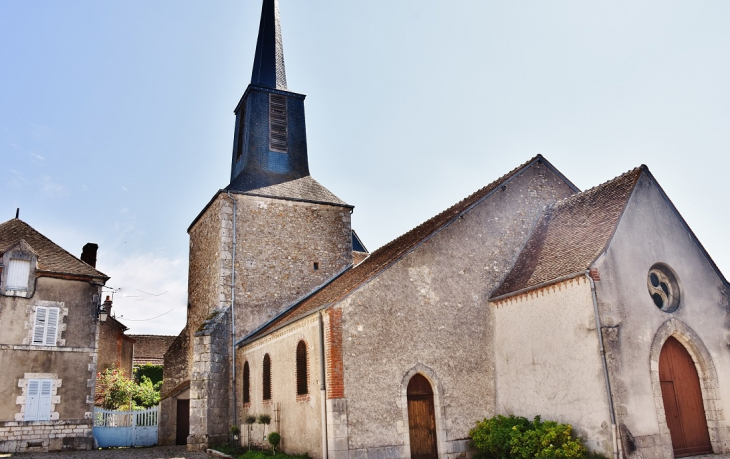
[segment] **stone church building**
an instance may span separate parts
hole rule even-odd
[[[217,192],[188,228],[190,239],[188,323],[165,356],[160,442],[186,444],[193,450],[228,441],[231,425],[241,426],[242,440],[262,443],[267,432],[280,432],[284,451],[334,459],[453,458],[470,455],[468,436],[476,421],[501,413],[570,422],[589,448],[608,457],[665,458],[730,451],[730,313],[729,284],[645,165],[586,191],[580,191],[546,159],[538,155],[369,255],[351,228],[351,207],[309,175],[303,96],[287,89],[277,0],[264,0],[251,82],[237,106],[230,185]],[[246,416],[271,415],[271,425],[247,427]]]

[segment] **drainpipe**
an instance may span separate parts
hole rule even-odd
[[[326,396],[325,370],[324,335],[324,329],[322,315],[322,311],[318,312],[319,334],[320,367],[320,387],[321,409],[322,436],[321,440],[322,448],[322,459],[328,459],[327,430]]]
[[[234,308],[235,302],[235,275],[236,245],[236,220],[237,202],[231,195],[229,190],[226,194],[233,204],[232,225],[232,250],[231,273],[231,325],[231,363],[232,393],[232,426],[238,426],[237,413],[236,386],[236,357],[235,334],[235,312]]]
[[[589,282],[591,287],[592,298],[600,351],[603,369],[608,401],[611,421],[613,446],[613,459],[619,459],[617,427],[609,377],[606,354],[602,334],[602,330],[597,302],[596,287],[593,279],[590,275],[590,271],[586,271],[585,275]]]

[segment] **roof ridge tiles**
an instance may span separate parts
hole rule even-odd
[[[488,192],[490,187],[495,187],[510,178],[522,169],[536,161],[544,159],[542,155],[538,154],[529,160],[503,175],[497,179],[478,189],[469,195],[442,211],[395,238],[380,247],[371,253],[372,256],[382,249],[404,237],[420,229],[430,222],[438,219],[456,208],[460,208],[461,204],[473,199],[482,192]]]

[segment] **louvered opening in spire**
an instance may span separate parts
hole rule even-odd
[[[264,0],[263,3],[256,51],[252,75],[251,84],[274,89],[286,90],[287,86],[284,62],[283,45],[279,15],[278,0]]]
[[[287,112],[287,100],[285,96],[270,94],[269,114],[270,136],[270,148],[272,151],[287,152],[288,148],[287,135],[288,113]]]

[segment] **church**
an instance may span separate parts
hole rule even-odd
[[[342,201],[309,174],[303,95],[288,90],[277,0],[264,0],[251,82],[236,107],[230,183],[216,193],[187,229],[190,236],[187,325],[166,352],[159,444],[186,444],[192,451],[230,441],[232,425],[241,429],[240,442],[263,443],[268,432],[280,432],[283,451],[330,459],[470,458],[469,431],[476,421],[499,414],[543,418],[571,424],[589,449],[610,458],[666,458],[730,452],[730,334],[730,285],[645,165],[583,192],[540,154],[370,254],[350,226],[353,206]],[[247,418],[269,415],[270,425],[246,424]]]

